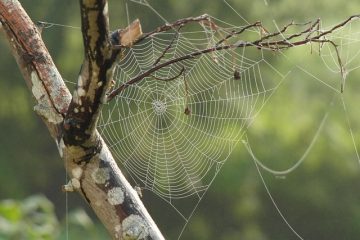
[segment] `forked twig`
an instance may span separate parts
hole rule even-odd
[[[332,45],[335,49],[342,79],[341,86],[341,92],[343,92],[345,83],[345,70],[336,44],[332,41],[325,38],[326,36],[343,27],[351,21],[360,17],[360,15],[353,15],[328,30],[321,32],[320,29],[320,19],[318,19],[311,24],[311,22],[302,25],[310,24],[311,25],[302,31],[290,35],[281,39],[277,39],[274,37],[283,36],[287,32],[290,26],[299,25],[292,22],[286,25],[279,31],[272,33],[268,33],[261,37],[257,40],[253,41],[244,41],[240,40],[232,44],[222,44],[223,42],[227,43],[227,40],[242,33],[246,30],[254,27],[266,30],[262,25],[261,22],[256,22],[248,25],[237,31],[233,31],[215,44],[214,46],[200,50],[175,58],[169,60],[160,64],[154,65],[153,67],[131,79],[114,90],[108,95],[108,102],[122,91],[129,86],[136,83],[149,76],[160,69],[175,63],[194,58],[211,52],[229,50],[237,48],[251,47],[255,47],[259,49],[267,49],[275,51],[279,51],[298,46],[302,46],[312,42],[316,42],[320,44],[328,43]],[[206,21],[211,24],[212,22],[208,15],[202,15],[198,17],[181,19],[171,24],[168,24],[160,27],[151,32],[142,35],[137,41],[138,42],[155,34],[173,29],[175,27],[185,25],[189,23]],[[171,44],[164,50],[163,55],[168,51],[172,44]],[[317,35],[313,36],[314,31],[318,33]],[[183,71],[182,71],[175,78],[179,77]]]
[[[158,27],[154,30],[150,32],[146,33],[145,33],[136,41],[139,42],[147,38],[162,32],[165,32],[176,28],[177,27],[186,25],[190,23],[198,23],[205,20],[209,20],[210,18],[211,17],[207,14],[203,14],[203,15],[196,17],[190,17],[182,19],[180,19],[170,24],[166,24],[162,26]]]
[[[151,77],[157,80],[162,81],[168,82],[176,79],[180,76],[182,75],[185,70],[185,69],[183,66],[182,68],[178,74],[173,77],[169,78],[161,78],[151,75]]]
[[[183,25],[180,25],[175,34],[175,35],[170,43],[164,50],[162,53],[153,64],[153,66],[157,65],[165,55],[170,49],[175,41],[177,38],[178,40],[179,35],[179,31]]]

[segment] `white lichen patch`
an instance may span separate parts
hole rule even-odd
[[[62,190],[65,192],[73,192],[74,190],[74,189],[71,183],[70,182],[67,184],[62,186]]]
[[[20,4],[19,1],[15,0],[1,0],[0,2],[2,2],[2,3],[7,5],[9,4],[18,5]],[[17,8],[13,6],[10,6],[12,7],[8,9],[8,13],[12,13],[13,10]]]
[[[77,92],[75,89],[73,96],[73,102],[79,104],[79,97]]]
[[[85,91],[82,87],[79,87],[77,90],[78,96],[81,97],[85,96],[86,92]]]
[[[68,92],[68,90],[65,85],[63,80],[57,69],[54,65],[51,65],[49,69],[50,80],[46,82],[48,83],[46,84],[50,84],[50,94],[56,105],[57,109],[62,110],[63,110],[67,109],[69,105],[71,100],[71,96]]]
[[[80,189],[81,185],[79,179],[75,178],[73,178],[70,180],[72,185],[75,190],[78,189]]]
[[[56,141],[56,142],[58,148],[59,154],[62,159],[63,156],[63,150],[65,147],[65,145],[63,140],[61,137],[60,141]]]
[[[108,101],[107,95],[105,94],[101,97],[100,101],[102,104],[106,104]]]
[[[115,187],[111,189],[107,192],[108,202],[112,205],[118,205],[123,203],[124,199],[124,194],[123,190],[119,187]]]
[[[123,233],[122,234],[123,239],[128,240],[145,239],[147,238],[149,234],[149,230],[147,225],[145,221],[142,217],[138,215],[132,214],[123,220],[122,225],[122,229]]]
[[[121,233],[121,225],[117,225],[114,227],[114,231],[115,235],[114,233],[115,239],[120,239]]]
[[[108,16],[108,2],[106,2],[106,3],[103,10],[103,14],[104,16]]]
[[[104,83],[100,81],[97,83],[97,87],[101,87],[103,84]]]
[[[18,1],[12,0],[4,0],[3,2],[6,4],[18,3]]]
[[[42,83],[38,77],[37,73],[34,71],[32,72],[31,72],[32,90],[33,95],[38,102],[44,101],[42,100],[46,95],[46,91],[42,84]]]
[[[105,184],[110,178],[110,170],[107,168],[98,168],[93,171],[91,175],[93,180],[98,184]]]
[[[76,108],[74,108],[74,113],[78,113],[80,111]]]
[[[139,197],[142,198],[143,196],[141,187],[137,186],[135,186],[134,189]]]
[[[84,86],[82,77],[83,76],[79,75],[78,80],[78,86],[80,87]]]
[[[77,179],[80,179],[82,175],[83,171],[80,167],[77,167],[73,168],[71,172],[72,172],[72,176]]]
[[[31,74],[32,88],[32,92],[38,103],[34,108],[34,111],[39,115],[43,117],[49,122],[57,124],[61,123],[63,121],[63,117],[55,111],[56,110],[52,107],[46,91],[42,83],[38,77],[37,73],[34,70]]]
[[[108,149],[106,144],[102,144],[103,147],[102,148],[100,152],[99,158],[103,161],[108,161],[106,160],[110,159],[110,153],[109,149]]]
[[[39,115],[43,117],[48,121],[52,123],[57,124],[61,123],[63,121],[63,117],[59,114],[51,107],[47,106],[49,105],[37,104],[39,105],[34,106],[34,111]]]
[[[68,192],[72,192],[78,189],[80,189],[81,185],[79,180],[75,178],[73,178],[65,185],[63,185],[63,191]]]

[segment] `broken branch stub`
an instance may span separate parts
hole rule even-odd
[[[115,50],[116,49],[124,47],[132,47],[140,38],[143,34],[141,24],[139,19],[136,19],[128,26],[124,29],[116,30],[112,35],[112,39],[114,46]]]

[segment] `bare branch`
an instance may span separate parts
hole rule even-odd
[[[135,43],[136,43],[143,33],[142,34],[142,29],[140,21],[137,19],[134,21],[128,26],[124,29],[120,29],[115,31],[111,34],[111,40],[113,45],[113,49],[120,49],[124,47],[130,47]]]
[[[190,23],[199,23],[203,21],[206,21],[210,19],[210,16],[206,14],[203,14],[203,15],[196,17],[190,17],[182,19],[180,19],[170,24],[166,24],[157,28],[154,30],[150,32],[144,34],[139,38],[137,42],[139,42],[147,38],[162,32],[165,32],[170,30],[175,29],[180,26],[186,25]]]
[[[85,51],[85,59],[82,66],[76,89],[65,120],[65,144],[81,144],[88,140],[95,131],[97,121],[101,103],[104,102],[104,93],[108,86],[113,72],[113,66],[115,55],[112,51],[109,36],[109,31],[107,11],[107,0],[96,0],[88,1],[82,0],[80,3],[83,39]]]
[[[327,35],[328,35],[336,30],[337,30],[343,27],[348,23],[355,19],[360,18],[360,15],[353,15],[349,17],[349,18],[342,22],[334,26],[330,29],[326,31],[323,32],[317,36],[318,39]]]
[[[227,40],[234,36],[239,35],[245,31],[249,29],[254,27],[258,27],[262,26],[261,22],[258,21],[254,23],[246,26],[242,28],[238,31],[233,31],[228,35],[221,40],[217,42],[216,46],[218,46],[224,42],[227,42]]]
[[[168,82],[176,79],[184,73],[185,69],[183,66],[181,70],[177,75],[173,76],[175,77],[167,78],[160,78],[155,76],[151,76],[155,79],[161,81]]]
[[[111,38],[116,40],[115,41],[113,41],[113,49],[120,49],[123,47],[131,47],[131,46],[148,38],[159,33],[164,32],[171,30],[175,30],[178,31],[177,27],[178,28],[182,28],[181,27],[190,23],[200,23],[203,21],[208,21],[210,20],[210,16],[206,14],[196,17],[191,17],[178,20],[170,24],[166,24],[157,28],[154,30],[150,32],[142,34],[141,29],[141,25],[140,27],[140,31],[137,31],[138,34],[134,34],[135,36],[131,38],[132,42],[132,44],[126,44],[126,41],[122,42],[121,40],[116,39],[120,39],[116,36],[118,35],[124,30],[118,30],[112,33]],[[128,27],[130,32],[134,31],[131,26],[132,26],[134,22],[140,21],[136,20],[130,25],[130,28]]]
[[[330,43],[335,49],[342,78],[341,93],[343,90],[345,78],[345,71],[337,48],[335,43],[324,38],[333,32],[343,27],[348,23],[353,20],[360,17],[360,15],[353,15],[344,21],[323,32],[319,31],[320,20],[318,19],[311,24],[311,22],[303,24],[296,24],[292,22],[286,25],[280,30],[276,32],[267,34],[254,41],[250,42],[240,40],[233,44],[229,44],[223,45],[222,43],[227,42],[227,40],[242,33],[246,30],[254,27],[266,30],[262,25],[261,22],[256,22],[248,25],[237,31],[233,31],[215,44],[215,46],[201,50],[175,58],[169,60],[161,64],[156,65],[144,72],[122,84],[116,89],[109,93],[108,100],[109,101],[129,86],[136,83],[149,76],[160,69],[175,63],[194,58],[199,56],[217,51],[221,51],[230,49],[249,47],[256,47],[260,49],[266,49],[276,51],[287,49],[293,47],[305,45],[312,42],[325,43]],[[139,39],[139,41],[154,34],[172,29],[176,26],[187,24],[192,22],[211,21],[209,15],[201,15],[200,17],[181,19],[171,24],[160,27],[153,31],[143,35],[143,37]],[[310,26],[304,30],[290,35],[281,39],[277,39],[274,37],[282,36],[286,33],[290,26],[297,25],[306,25],[310,23]],[[314,36],[310,36],[315,32],[319,33]],[[292,41],[291,40],[303,37],[301,38],[303,39]]]
[[[18,1],[0,1],[0,19],[1,25],[13,54],[28,86],[31,90],[36,101],[35,111],[40,115],[47,126],[52,137],[56,139],[60,136],[63,117],[66,113],[71,99],[71,96],[43,42],[39,33],[36,27],[26,13]]]
[[[177,29],[177,33],[176,31],[175,35],[170,43],[164,50],[162,53],[153,64],[153,66],[157,65],[165,55],[170,49],[172,46],[175,40],[178,39],[179,33],[178,31],[180,30],[181,26]]]

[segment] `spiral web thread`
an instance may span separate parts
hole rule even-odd
[[[99,128],[115,157],[127,171],[138,188],[151,191],[170,204],[186,222],[187,222],[243,134],[270,97],[289,76],[290,71],[295,69],[300,71],[309,78],[318,81],[333,91],[339,93],[340,67],[345,67],[347,74],[359,67],[355,60],[360,51],[352,51],[358,42],[359,31],[354,31],[351,23],[346,27],[334,32],[328,39],[338,43],[343,66],[339,66],[336,51],[329,45],[318,45],[321,59],[330,72],[337,74],[334,81],[326,81],[318,78],[299,65],[295,65],[289,72],[283,73],[272,66],[271,61],[275,54],[265,49],[239,49],[213,52],[199,57],[175,63],[159,70],[139,83],[129,86],[109,104],[103,109]],[[179,31],[175,29],[171,32],[157,34],[125,51],[116,69],[115,78],[115,88],[153,67],[160,57],[160,63],[215,45],[227,33],[240,28],[211,17],[222,24],[223,28],[215,30],[208,26],[199,24],[198,27],[184,27]],[[260,36],[258,32],[247,30],[242,37],[251,39]],[[284,59],[288,59],[284,52],[278,53]],[[171,81],[161,81],[175,76],[179,76]],[[317,132],[321,132],[324,122],[322,122]],[[314,143],[311,143],[306,151],[310,151]],[[305,154],[298,162],[302,162],[306,158]],[[318,138],[315,134],[313,142]],[[356,145],[353,138],[355,149],[357,151]],[[145,0],[144,5],[149,6]]]
[[[271,64],[271,59],[276,53],[270,54],[264,49],[240,49],[215,52],[173,64],[161,69],[151,76],[136,84],[130,86],[103,108],[99,126],[100,130],[115,157],[127,171],[138,187],[151,191],[169,203],[187,223],[202,198],[230,154],[253,120],[284,81],[292,78],[290,72],[295,70],[301,72],[303,76],[319,82],[336,94],[339,93],[340,68],[334,48],[326,44],[321,46],[320,56],[325,66],[334,76],[335,81],[321,79],[296,62],[288,73],[282,73]],[[225,27],[218,31],[214,31],[205,26],[158,34],[125,51],[116,69],[115,78],[115,88],[150,68],[159,58],[166,48],[170,46],[160,63],[213,45],[224,37],[222,33],[241,28],[222,22]],[[360,29],[359,22],[351,23],[335,32],[327,38],[338,44],[341,59],[347,75],[358,69]],[[245,145],[256,165],[273,174],[286,174],[295,169],[301,164],[312,147],[325,123],[328,113],[326,113],[310,145],[298,162],[285,171],[276,171],[261,164],[252,151],[249,143],[245,140]],[[355,136],[349,116],[347,103],[341,95],[341,101],[350,135],[353,143],[358,162],[360,162]],[[291,62],[285,51],[276,54],[284,60]],[[273,202],[284,221],[288,224],[277,204]],[[75,27],[52,23],[46,23],[50,26]],[[162,81],[157,79],[168,79],[180,75],[172,81]],[[245,33],[250,36],[255,33],[249,30]],[[290,226],[299,239],[303,239]]]
[[[99,129],[117,159],[132,177],[138,187],[151,191],[172,205],[185,220],[193,210],[188,206],[181,208],[181,201],[191,202],[195,205],[199,202],[249,124],[274,90],[278,87],[284,77],[280,72],[276,71],[263,55],[262,50],[258,50],[249,58],[245,49],[240,49],[233,51],[219,51],[173,64],[161,69],[151,76],[134,85],[130,85],[103,109]],[[200,28],[159,34],[126,50],[118,64],[115,75],[116,87],[151,68],[167,47],[171,46],[161,59],[160,62],[179,57],[213,45],[224,36],[204,26]],[[162,81],[178,75],[184,68],[184,73],[172,81]]]

